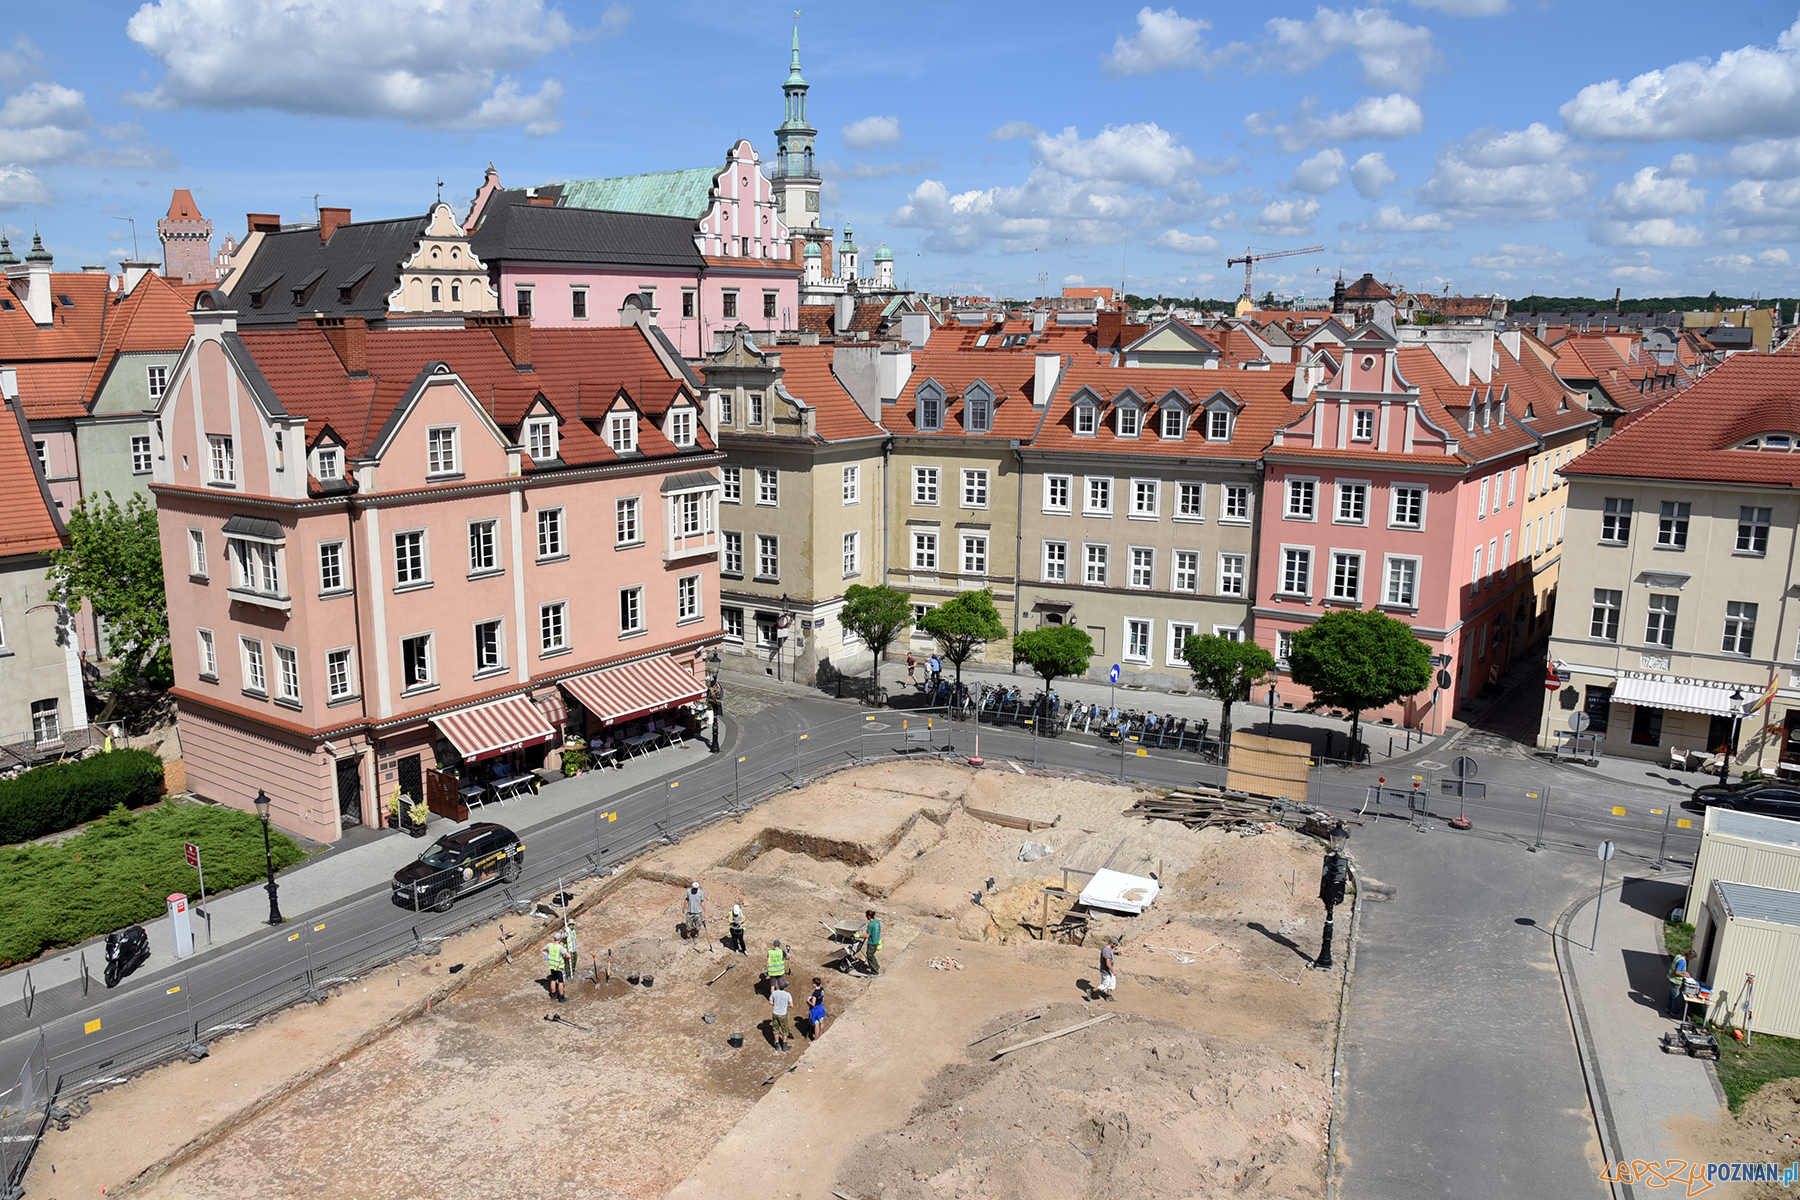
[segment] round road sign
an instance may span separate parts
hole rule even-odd
[[[1439,669],[1436,679],[1437,685],[1440,689],[1448,689],[1452,683],[1452,676],[1447,670]]]
[[[1568,725],[1574,732],[1579,733],[1585,731],[1591,723],[1591,719],[1587,713],[1582,711],[1576,711],[1571,713],[1568,719]]]
[[[1453,761],[1452,770],[1458,778],[1467,780],[1476,778],[1478,774],[1478,765],[1474,759],[1468,756],[1459,756]]]
[[[1109,676],[1111,682],[1115,684],[1119,681],[1120,675],[1120,668],[1119,664],[1113,664],[1110,669]]]
[[[1597,848],[1597,856],[1600,861],[1605,862],[1611,860],[1614,856],[1616,849],[1615,843],[1611,841],[1603,841]]]

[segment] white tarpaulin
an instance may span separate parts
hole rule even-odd
[[[1698,686],[1690,683],[1623,677],[1619,681],[1612,700],[1637,706],[1721,716],[1732,714],[1731,691],[1723,688]],[[1760,689],[1747,684],[1739,692],[1753,698]]]
[[[1160,890],[1160,885],[1156,879],[1128,874],[1101,868],[1089,881],[1080,894],[1079,900],[1084,906],[1135,915],[1140,914],[1153,903]]]

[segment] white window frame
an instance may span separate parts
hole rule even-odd
[[[619,607],[619,631],[621,638],[643,633],[646,629],[642,585],[634,585],[618,589]]]
[[[1073,407],[1073,433],[1079,437],[1092,437],[1097,435],[1098,419],[1098,407],[1091,403],[1076,403]]]
[[[860,465],[847,465],[842,468],[842,502],[845,507],[860,504]]]
[[[1127,662],[1146,664],[1150,664],[1154,634],[1154,620],[1140,617],[1125,616],[1122,621],[1122,659]],[[1141,630],[1141,650],[1134,643],[1134,638]]]
[[[848,579],[860,576],[860,531],[848,531],[843,536],[843,578]]]
[[[154,456],[152,440],[148,434],[131,436],[130,447],[133,475],[150,475],[154,469]]]
[[[321,541],[317,546],[317,556],[319,571],[320,590],[323,595],[338,594],[349,590],[345,581],[344,558],[346,544],[343,539]]]
[[[1044,483],[1043,512],[1067,514],[1071,512],[1072,483],[1073,477],[1069,475],[1045,475]],[[1056,494],[1059,490],[1061,494],[1061,503],[1057,502]]]
[[[340,460],[340,448],[333,446],[321,446],[316,449],[316,474],[321,482],[330,482],[344,478]]]
[[[1219,519],[1221,524],[1249,524],[1251,520],[1251,506],[1253,502],[1252,487],[1246,484],[1224,484],[1221,502],[1221,515]],[[1242,500],[1241,512],[1233,511],[1240,506],[1236,502]]]
[[[1758,621],[1758,602],[1727,601],[1721,652],[1728,655],[1747,658],[1752,656],[1755,627]],[[1735,614],[1732,610],[1734,606],[1739,610]]]
[[[1382,585],[1383,605],[1414,611],[1418,608],[1418,595],[1423,559],[1409,555],[1386,555],[1384,559]],[[1393,590],[1395,566],[1399,564],[1406,564],[1411,566],[1411,582],[1410,595],[1403,599],[1396,599]]]
[[[742,504],[742,468],[738,466],[726,466],[721,468],[721,500],[725,503]]]
[[[1595,588],[1591,606],[1589,640],[1617,645],[1622,621],[1624,594],[1622,589]],[[1595,633],[1595,625],[1600,627],[1601,632]]]
[[[960,562],[960,574],[968,576],[986,577],[990,565],[989,552],[989,537],[984,533],[962,532],[959,537],[961,553]]]
[[[677,584],[677,624],[699,621],[703,616],[701,600],[701,578],[697,573],[678,577]]]
[[[274,648],[277,665],[278,692],[275,698],[280,702],[297,706],[302,703],[298,659],[298,653],[295,648],[276,644]]]
[[[940,467],[915,465],[913,472],[913,505],[918,506],[938,506],[940,497]]]
[[[1314,548],[1309,546],[1283,544],[1280,548],[1281,556],[1279,562],[1280,576],[1278,580],[1278,595],[1309,599],[1313,596],[1313,575],[1312,571]],[[1304,586],[1299,589],[1292,588],[1288,582],[1293,572],[1289,569],[1292,555],[1299,555],[1304,571]]]
[[[617,497],[615,503],[615,548],[640,545],[644,542],[643,511],[641,496]]]
[[[153,401],[158,400],[166,393],[168,367],[164,365],[151,365],[146,368],[147,391],[149,399]]]
[[[1218,557],[1218,595],[1244,597],[1247,591],[1247,555],[1238,553],[1229,553],[1221,552]]]
[[[742,578],[744,572],[743,535],[741,531],[722,531],[722,543],[721,574]]]
[[[1648,598],[1646,613],[1644,641],[1646,645],[1669,649],[1673,648],[1678,612],[1679,597],[1673,594],[1652,592]]]
[[[762,507],[780,507],[780,473],[778,467],[755,467],[757,483],[757,494],[756,505]]]
[[[1068,583],[1068,578],[1068,541],[1047,539],[1042,542],[1043,581],[1049,583]]]
[[[266,661],[261,640],[240,635],[241,665],[243,676],[242,691],[261,696],[268,696]]]
[[[564,599],[539,604],[539,658],[570,652],[571,647],[568,624],[568,601]]]
[[[607,424],[607,443],[616,455],[635,452],[638,448],[637,413],[628,410],[609,413]]]
[[[1159,431],[1159,438],[1168,441],[1181,441],[1185,440],[1186,424],[1186,414],[1177,406],[1171,405],[1162,409]]]
[[[1317,496],[1319,480],[1315,477],[1289,477],[1284,480],[1283,495],[1283,520],[1304,522],[1317,522]]]
[[[772,582],[778,582],[780,577],[780,535],[758,533],[757,538],[758,564],[756,579]],[[774,570],[766,569],[772,564]]]
[[[935,530],[914,529],[912,539],[911,571],[922,573],[937,573],[939,569],[939,533]]]
[[[1083,543],[1084,554],[1082,583],[1087,586],[1109,586],[1110,572],[1110,543]]]
[[[1369,502],[1372,486],[1370,480],[1338,480],[1334,486],[1334,502],[1332,523],[1340,525],[1367,526]],[[1353,500],[1357,511],[1351,515],[1345,515],[1346,502]]]
[[[1175,485],[1175,507],[1172,519],[1179,521],[1205,521],[1205,498],[1206,488],[1204,482],[1188,481],[1178,481]]]
[[[1111,517],[1113,511],[1113,489],[1114,479],[1110,476],[1084,476],[1084,498],[1083,515]]]
[[[678,448],[691,448],[695,443],[695,415],[692,409],[684,406],[676,409],[670,413],[670,440]]]
[[[194,578],[204,580],[208,578],[208,572],[205,545],[205,536],[202,530],[189,527],[190,573]]]
[[[1233,429],[1233,413],[1228,409],[1220,407],[1209,410],[1207,416],[1207,441],[1215,443],[1230,442]]]
[[[555,458],[557,454],[556,422],[548,417],[534,417],[526,422],[527,453],[535,461],[540,462]]]
[[[502,573],[504,568],[498,552],[498,521],[492,518],[468,520],[468,574],[471,578],[487,576]],[[484,552],[484,557],[478,557],[478,551]]]
[[[1172,591],[1197,594],[1200,570],[1201,552],[1197,550],[1179,549],[1172,550],[1170,585]]]
[[[1425,527],[1429,490],[1424,484],[1396,481],[1389,485],[1389,502],[1388,529],[1412,531],[1422,531]],[[1417,493],[1418,501],[1418,519],[1416,523],[1411,523],[1400,521],[1402,493]]]
[[[1374,409],[1357,408],[1352,410],[1351,421],[1352,427],[1351,440],[1358,442],[1373,442],[1375,437],[1376,413]]]
[[[721,608],[721,625],[722,635],[725,641],[742,644],[745,636],[744,621],[744,611],[741,607],[727,606]]]
[[[393,560],[393,573],[396,590],[427,586],[431,581],[428,551],[428,539],[425,529],[396,530],[392,536]]]
[[[989,500],[989,483],[990,471],[982,468],[963,468],[961,472],[962,490],[962,507],[968,509],[987,509]]]
[[[1160,481],[1156,479],[1134,478],[1131,481],[1132,494],[1130,518],[1134,519],[1155,520],[1160,519]],[[1147,488],[1148,507],[1144,502]]]
[[[1143,424],[1143,414],[1140,407],[1130,404],[1122,404],[1115,407],[1115,433],[1118,438],[1135,440],[1140,437]]]
[[[565,510],[561,505],[536,509],[537,554],[536,561],[540,563],[564,559],[569,556],[564,527]]]
[[[199,678],[216,682],[218,678],[218,669],[216,643],[213,633],[210,629],[196,628],[199,651]]]
[[[1171,620],[1167,622],[1166,655],[1166,665],[1172,667],[1183,667],[1187,665],[1182,653],[1187,636],[1199,636],[1199,626],[1196,622]]]
[[[352,699],[356,691],[353,667],[353,649],[349,647],[340,647],[326,651],[327,704]]]
[[[440,478],[458,474],[460,466],[459,425],[442,425],[427,427],[427,478]]]
[[[506,650],[504,618],[488,618],[474,623],[471,630],[472,637],[473,677],[478,678],[503,673],[506,669]],[[493,632],[492,641],[493,661],[483,662],[483,630],[491,628]]]
[[[1350,603],[1360,605],[1363,597],[1365,556],[1362,552],[1334,548],[1330,551],[1331,559],[1327,598],[1338,603]],[[1347,595],[1340,588],[1340,572],[1347,562],[1354,573],[1354,586]]]
[[[218,485],[236,486],[234,443],[230,436],[208,434],[207,438],[209,450],[209,482]],[[44,472],[48,475],[47,464]]]
[[[1128,548],[1129,557],[1128,562],[1127,587],[1137,590],[1154,589],[1155,561],[1156,557],[1155,548],[1133,545]]]

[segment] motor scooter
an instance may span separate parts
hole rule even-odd
[[[131,974],[149,959],[150,949],[147,933],[142,926],[134,925],[123,930],[110,934],[106,940],[104,977],[105,985],[109,988],[115,987],[121,979]]]

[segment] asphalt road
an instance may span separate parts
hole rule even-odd
[[[1464,801],[1476,828],[1461,834],[1444,826],[1458,801],[1440,791],[1449,763],[1430,759],[1405,772],[1322,768],[1308,799],[1352,822],[1352,846],[1365,870],[1402,889],[1392,902],[1367,906],[1353,1013],[1348,1138],[1355,1197],[1443,1194],[1450,1177],[1421,1170],[1418,1146],[1427,1145],[1463,1194],[1519,1195],[1514,1163],[1528,1158],[1562,1181],[1550,1194],[1576,1188],[1544,1138],[1581,1157],[1579,1125],[1565,1114],[1584,1110],[1575,1058],[1553,970],[1514,956],[1530,945],[1548,962],[1547,929],[1556,911],[1586,883],[1579,867],[1602,836],[1618,841],[1624,861],[1655,859],[1662,830],[1661,797],[1680,798],[1654,771],[1640,788],[1537,762],[1504,736],[1472,735],[1462,748],[1476,760],[1486,795]],[[498,887],[464,899],[448,914],[414,914],[394,904],[384,877],[327,911],[306,914],[192,967],[133,977],[96,1004],[43,994],[28,1025],[17,1002],[0,1010],[0,1081],[14,1078],[40,1019],[59,1006],[75,1015],[43,1025],[64,1090],[101,1080],[151,1055],[173,1052],[195,1037],[252,1020],[264,1006],[354,972],[417,937],[429,939],[505,912],[511,901]],[[652,842],[728,811],[734,800],[798,781],[827,764],[900,751],[902,714],[809,697],[789,699],[728,725],[728,752],[685,764],[684,773],[541,826],[514,825],[532,847],[558,847],[553,853],[529,854],[517,896],[546,895],[558,881],[621,861]],[[1116,747],[1085,736],[1035,739],[1029,731],[983,727],[980,750],[990,762],[1036,763],[1156,786],[1220,782],[1221,770],[1185,752]],[[1408,819],[1405,803],[1369,806],[1371,786],[1385,774],[1390,788],[1429,793],[1430,815]],[[940,721],[934,742],[972,751],[975,728]],[[1690,859],[1698,834],[1674,830],[1668,854]],[[1496,1137],[1494,1122],[1503,1109],[1522,1140]],[[1468,1190],[1484,1169],[1507,1185]],[[1380,1132],[1402,1113],[1405,1137]],[[616,823],[596,820],[601,807],[619,813]],[[1404,1191],[1413,1174],[1424,1191]]]

